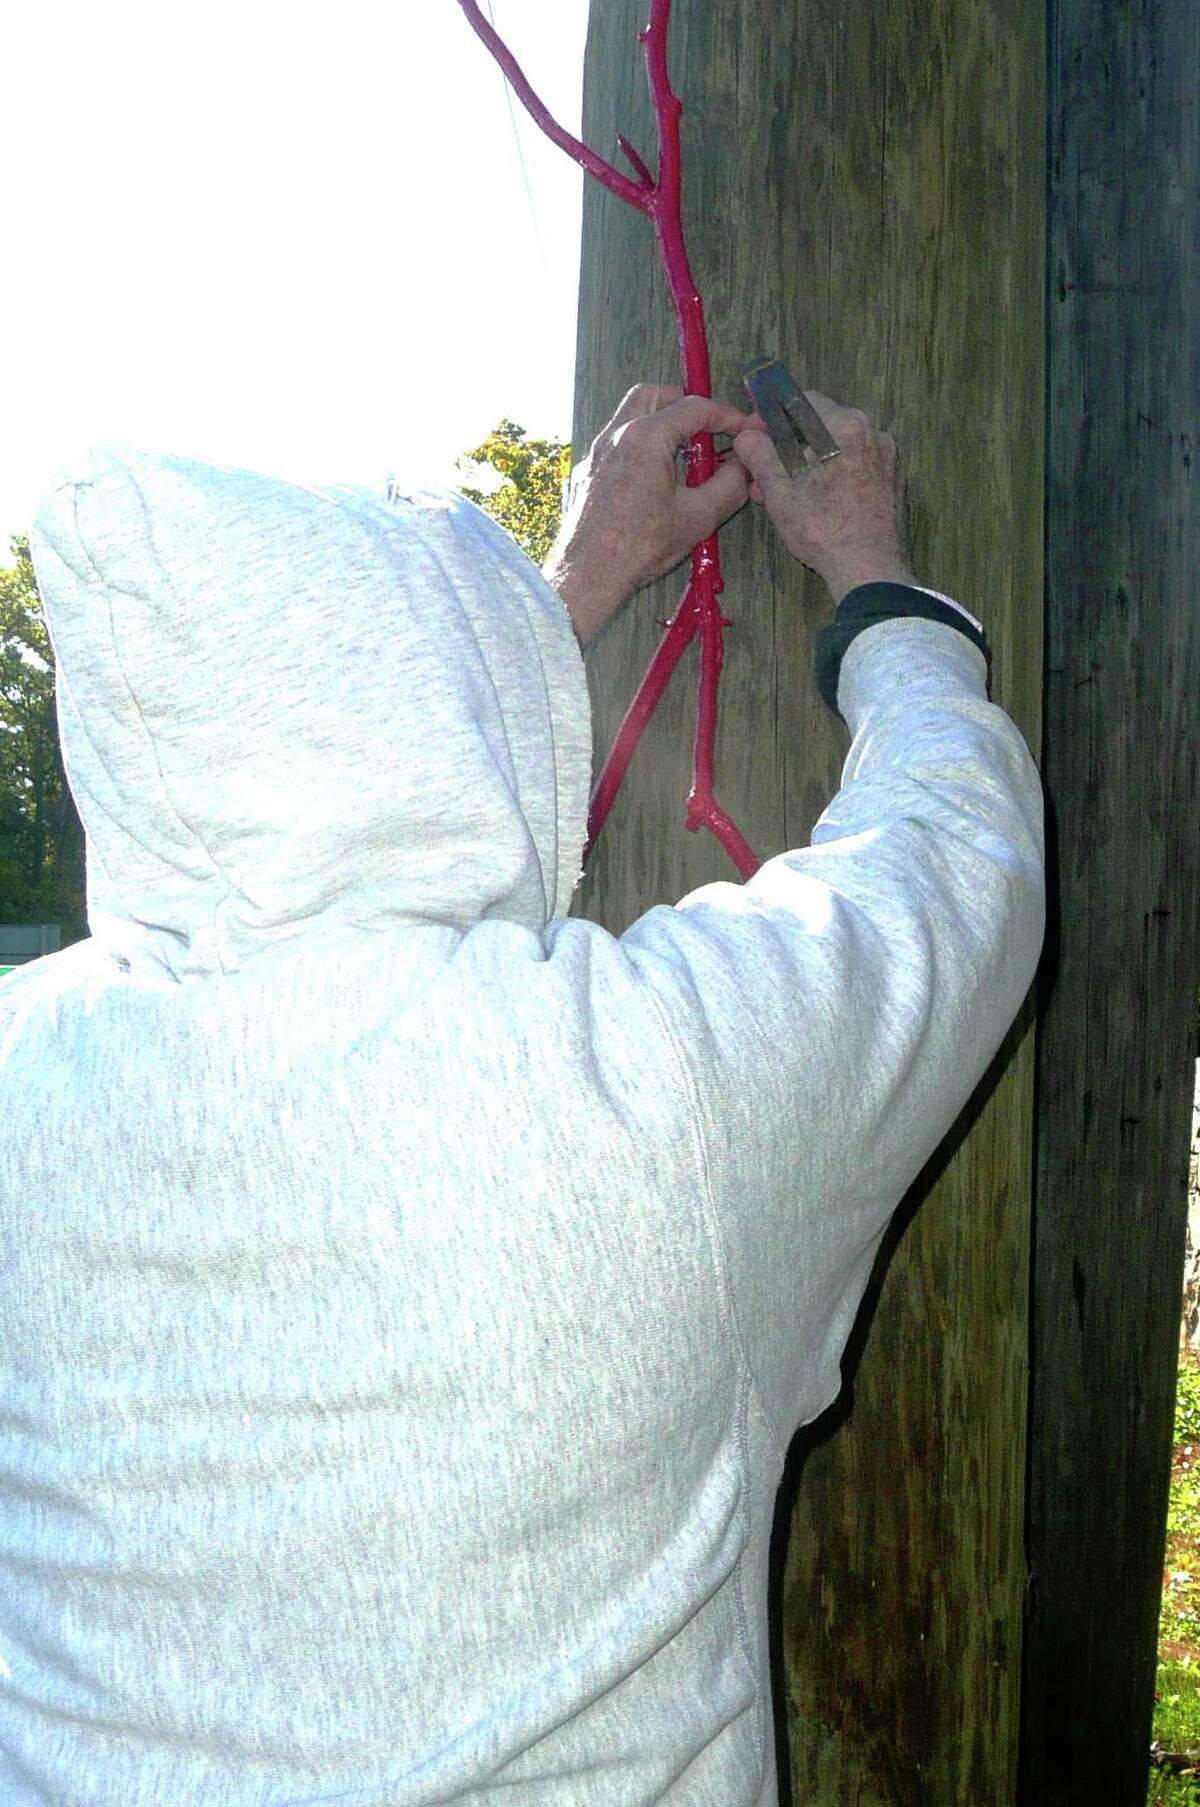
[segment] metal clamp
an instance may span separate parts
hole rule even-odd
[[[796,476],[839,455],[841,449],[815,409],[795,382],[782,360],[756,359],[743,370],[742,380],[757,412],[761,417],[789,476]]]

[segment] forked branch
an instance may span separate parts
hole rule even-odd
[[[671,0],[650,0],[650,20],[639,36],[644,48],[648,83],[657,123],[660,172],[656,181],[635,148],[619,133],[618,145],[636,175],[632,181],[557,124],[531,87],[510,52],[480,12],[477,0],[458,0],[468,20],[502,68],[515,93],[546,135],[614,194],[652,217],[676,316],[685,393],[711,396],[708,345],[702,302],[691,273],[682,230],[680,124],[683,105],[671,89],[666,66]],[[713,794],[713,751],[719,678],[723,662],[723,628],[731,624],[721,616],[717,598],[723,588],[715,533],[692,549],[690,582],[625,716],[590,798],[585,866],[642,733],[687,645],[700,633],[700,672],[692,784],[687,797],[686,827],[693,832],[706,826],[725,848],[744,881],[754,875],[760,864],[739,830],[717,804]],[[687,482],[690,487],[709,480],[717,468],[712,434],[700,433],[688,442]]]

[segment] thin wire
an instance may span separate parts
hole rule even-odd
[[[510,84],[504,75],[504,85],[508,110],[522,175],[543,274],[547,271],[545,252],[516,120]],[[491,0],[485,0],[490,24],[496,29]]]

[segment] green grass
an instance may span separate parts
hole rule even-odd
[[[1171,1765],[1155,1763],[1152,1767],[1147,1807],[1200,1807],[1200,1667],[1189,1659],[1182,1662],[1159,1662],[1154,1723],[1154,1753],[1170,1753]],[[1193,1755],[1198,1766],[1195,1775],[1191,1774]]]
[[[1178,1382],[1162,1605],[1159,1634],[1159,1656],[1153,1728],[1153,1762],[1146,1807],[1200,1807],[1200,1358],[1186,1352],[1181,1358]]]

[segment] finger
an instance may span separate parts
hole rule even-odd
[[[749,481],[745,469],[734,459],[721,466],[713,477],[701,485],[680,491],[679,508],[687,527],[689,543],[694,545],[714,532],[747,502],[749,495]]]
[[[782,461],[769,436],[765,431],[750,429],[739,434],[734,441],[734,453],[760,488],[769,482],[787,478],[787,473]]]
[[[658,398],[665,394],[673,398],[683,394],[682,390],[642,382],[628,390],[608,423],[607,431],[610,431],[635,419],[654,414],[662,404]]]
[[[751,417],[711,398],[691,395],[684,395],[662,409],[655,419],[670,435],[670,448],[674,451],[695,435],[702,432],[737,434],[745,429]]]

